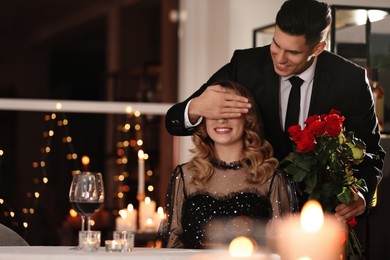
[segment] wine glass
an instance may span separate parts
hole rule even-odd
[[[69,196],[69,200],[72,207],[77,213],[81,215],[81,230],[84,231],[85,221],[85,216],[87,216],[87,230],[90,231],[90,221],[92,214],[100,209],[103,204],[104,200],[104,189],[103,185],[102,174],[98,172],[91,172],[82,172],[73,176],[72,182],[70,187]]]

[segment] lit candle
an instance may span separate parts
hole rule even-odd
[[[306,203],[303,208],[300,216],[295,216],[286,219],[279,223],[278,225],[277,231],[280,236],[278,241],[277,250],[281,256],[282,259],[314,259],[318,260],[339,259],[342,252],[342,246],[341,241],[343,229],[341,223],[336,220],[333,215],[324,215],[321,205],[317,201],[311,200]]]
[[[146,216],[146,218],[152,218],[156,210],[156,202],[151,200],[150,197],[146,197],[144,201],[140,203],[140,211],[142,208],[142,215]]]
[[[143,231],[147,232],[151,232],[155,231],[155,225],[156,225],[153,219],[151,218],[147,218],[145,222],[144,230]]]
[[[96,251],[98,250],[100,246],[101,236],[101,232],[99,231],[79,231],[79,247],[84,251]]]
[[[242,236],[238,236],[231,241],[227,251],[223,248],[215,248],[214,252],[193,258],[195,259],[220,260],[258,260],[262,259],[273,260],[281,260],[280,256],[276,254],[270,254],[266,249],[262,247],[260,252],[255,239],[251,237]]]
[[[134,208],[132,204],[128,204],[127,209],[127,224],[130,228],[126,230],[131,231],[136,231],[137,229],[137,210],[135,209]]]
[[[81,160],[82,162],[83,167],[83,171],[88,171],[88,166],[90,162],[90,158],[87,156],[82,156]]]
[[[121,252],[123,250],[124,244],[122,241],[112,240],[106,240],[105,243],[106,251],[109,252]]]
[[[140,227],[141,231],[145,231],[146,223],[147,219],[151,218],[152,219],[153,219],[155,214],[156,208],[156,202],[151,200],[149,197],[147,197],[143,200],[145,201],[140,201],[139,210],[139,219]]]
[[[145,182],[145,169],[144,154],[143,150],[139,150],[138,153],[138,194],[142,196],[143,196],[144,192]]]
[[[127,211],[122,209],[122,210],[119,211],[119,215],[116,219],[116,230],[122,231],[120,230],[126,230],[127,228]]]
[[[131,231],[135,232],[137,229],[137,222],[136,224],[137,218],[137,210],[134,209],[132,204],[129,204],[127,209],[122,209],[119,211],[119,215],[116,219],[116,230],[121,231]]]
[[[158,231],[161,221],[165,219],[165,214],[162,207],[158,207],[157,211],[154,216],[154,222],[157,224],[155,225],[156,231]]]
[[[252,254],[254,250],[254,244],[251,239],[248,238],[243,236],[236,237],[238,238],[233,239],[229,246],[229,252],[232,257],[250,257]]]

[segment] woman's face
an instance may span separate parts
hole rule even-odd
[[[229,146],[239,144],[242,148],[243,141],[242,137],[244,132],[245,118],[242,116],[238,118],[228,119],[206,119],[205,124],[206,122],[206,129],[209,136],[214,142],[215,146],[221,145],[225,146]]]

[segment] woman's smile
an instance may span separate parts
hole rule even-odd
[[[216,130],[214,131],[220,134],[224,134],[228,133],[232,131],[232,128],[226,127],[217,127],[213,130]]]

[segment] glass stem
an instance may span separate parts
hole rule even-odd
[[[85,223],[85,216],[83,215],[81,215],[81,231],[84,231]]]
[[[90,226],[91,218],[90,216],[87,216],[87,231],[90,231],[90,228],[91,224]]]

